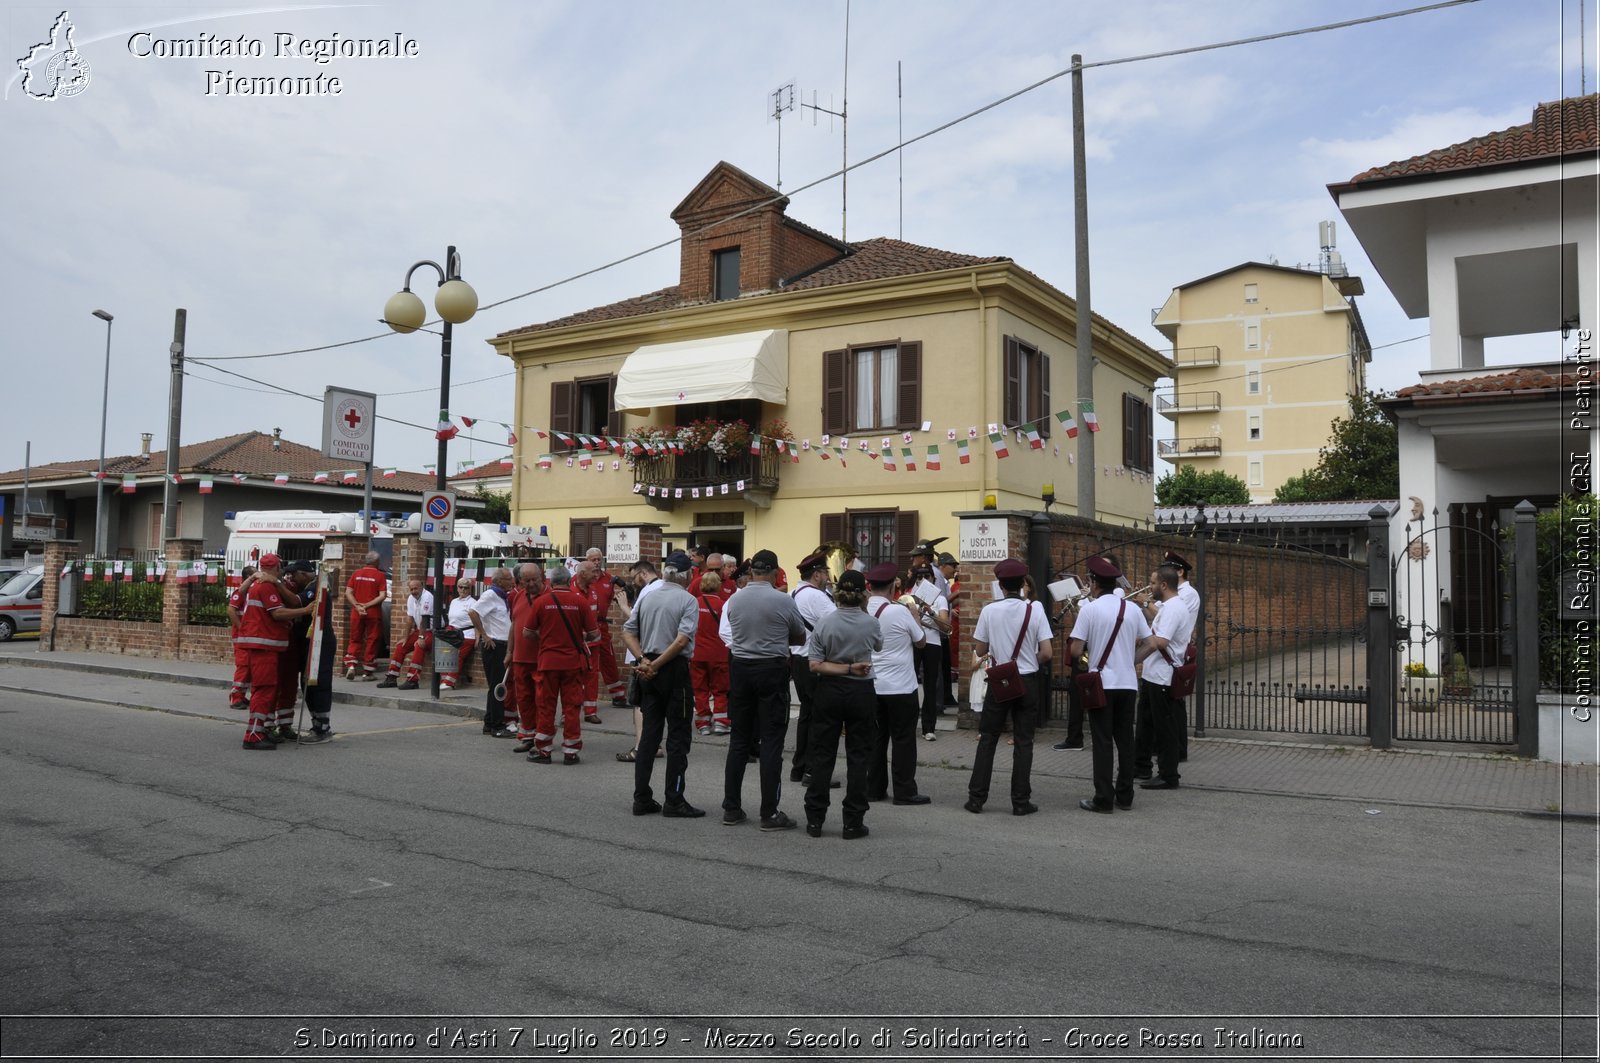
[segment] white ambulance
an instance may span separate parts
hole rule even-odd
[[[327,513],[309,510],[278,510],[274,511],[238,511],[223,521],[230,532],[225,555],[230,570],[254,563],[264,554],[275,553],[285,561],[320,559],[324,540],[328,534],[351,534],[359,532],[361,521],[359,515],[347,513]],[[378,521],[370,521],[371,548],[385,557],[381,566],[387,571],[392,557],[393,536],[390,528]]]

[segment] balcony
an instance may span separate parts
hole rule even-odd
[[[1220,437],[1213,436],[1185,437],[1166,440],[1158,440],[1158,453],[1161,458],[1176,463],[1189,458],[1219,456],[1222,450]]]
[[[711,497],[728,500],[742,499],[760,508],[769,508],[779,483],[779,470],[783,462],[790,460],[787,455],[779,455],[773,442],[764,438],[760,455],[752,454],[746,449],[724,460],[708,450],[638,460],[634,466],[634,479],[640,495],[654,507],[670,511],[680,503],[698,501],[692,492],[700,490],[700,499]],[[725,483],[729,488],[728,496],[721,495],[720,489]],[[745,483],[745,491],[739,492],[736,485],[742,479]],[[655,495],[649,494],[652,487],[656,489]]]
[[[1157,411],[1168,418],[1176,418],[1178,414],[1200,412],[1215,412],[1220,410],[1220,391],[1188,391],[1181,393],[1174,392],[1160,392],[1156,396]]]
[[[1171,353],[1172,358],[1178,368],[1216,367],[1221,364],[1220,348],[1216,346],[1203,346],[1174,349]]]

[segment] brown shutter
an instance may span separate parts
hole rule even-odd
[[[1002,419],[1004,426],[1014,426],[1020,423],[1020,353],[1017,341],[1012,337],[1005,337],[1003,349],[1003,385],[1002,392],[1003,400]]]
[[[846,515],[842,513],[821,514],[819,543],[823,544],[832,543],[842,543],[850,546]]]
[[[606,399],[608,413],[606,423],[605,433],[615,438],[619,438],[624,434],[623,415],[616,407],[615,393],[617,384],[617,376],[613,374],[607,378]]]
[[[1038,354],[1038,370],[1036,374],[1037,388],[1037,400],[1032,417],[1042,438],[1050,438],[1051,401],[1050,360],[1049,355],[1041,351]]]
[[[1154,468],[1153,435],[1153,407],[1148,403],[1141,402],[1143,423],[1142,431],[1143,457],[1142,471],[1153,472]]]
[[[921,342],[900,343],[898,350],[899,376],[897,401],[899,417],[896,427],[905,430],[919,430],[922,422],[920,401],[922,376],[921,363]]]
[[[909,569],[910,552],[919,540],[919,510],[897,510],[895,516],[895,550],[894,559],[897,566],[902,570]]]
[[[847,434],[850,429],[848,418],[848,359],[846,350],[832,350],[823,353],[823,404],[822,431],[827,434]]]
[[[573,426],[576,389],[574,381],[554,381],[551,386],[550,425],[552,436],[552,449],[559,449],[563,444],[553,438],[553,433],[558,431],[571,434],[574,430]]]
[[[1137,457],[1140,451],[1137,434],[1137,413],[1134,407],[1135,398],[1130,394],[1125,393],[1122,397],[1122,422],[1123,450],[1122,465],[1129,467],[1137,467]]]

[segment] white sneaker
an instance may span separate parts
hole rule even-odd
[[[923,732],[923,739],[927,741],[936,741],[937,737],[936,733],[931,731]]]

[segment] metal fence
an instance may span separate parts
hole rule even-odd
[[[160,622],[162,618],[165,574],[165,562],[158,551],[145,551],[131,557],[105,558],[82,556],[70,564],[70,575],[77,583],[75,597],[76,615],[84,618],[137,622]]]

